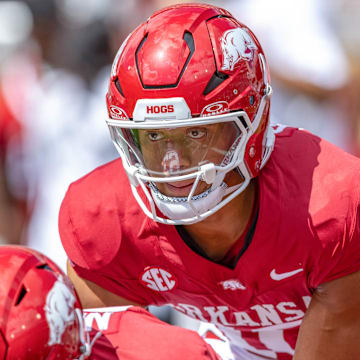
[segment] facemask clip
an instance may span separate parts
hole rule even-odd
[[[209,163],[209,164],[202,165],[200,169],[201,169],[201,179],[208,184],[212,184],[215,180],[216,176],[216,171],[215,166],[213,163]]]

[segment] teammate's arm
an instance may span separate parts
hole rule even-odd
[[[327,283],[322,284],[314,293],[312,300],[301,325],[296,347],[295,352],[294,360],[354,360],[359,359],[360,355],[360,271]]]
[[[68,260],[67,265],[67,273],[73,284],[75,288],[81,302],[83,308],[96,308],[116,306],[129,305],[139,305],[115,294],[107,290],[92,282],[82,278],[77,274],[71,265]]]

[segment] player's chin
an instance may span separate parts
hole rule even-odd
[[[187,197],[190,193],[193,187],[193,180],[192,182],[186,181],[181,181],[183,182],[166,183],[158,184],[158,188],[162,194],[172,197]],[[195,190],[194,195],[197,195],[205,191],[208,186],[205,185],[207,184],[199,184]]]

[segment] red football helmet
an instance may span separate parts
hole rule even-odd
[[[88,341],[88,336],[84,329],[81,306],[70,280],[66,276],[54,263],[45,256],[34,250],[19,246],[0,246],[0,271],[1,275],[0,298],[0,360],[7,360],[24,359],[28,360],[57,359],[61,360],[76,359],[84,359],[89,355],[91,347]]]
[[[250,29],[238,21],[226,10],[206,4],[180,4],[158,11],[131,33],[121,46],[113,63],[107,101],[109,119],[107,121],[113,141],[121,156],[131,184],[133,194],[146,214],[157,221],[169,224],[189,224],[202,220],[222,207],[244,190],[252,178],[257,175],[268,159],[274,144],[274,136],[269,125],[269,114],[271,90],[268,66],[261,46]],[[229,186],[227,174],[240,173],[238,184]],[[149,204],[137,190],[140,185]],[[164,217],[156,211],[156,206],[160,211]]]

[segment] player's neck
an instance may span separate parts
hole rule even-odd
[[[222,259],[227,252],[231,247],[239,238],[245,230],[251,216],[255,198],[256,183],[252,181],[245,190],[228,204],[213,215],[203,221],[191,225],[185,226],[186,230],[193,239],[209,257],[216,261]]]

